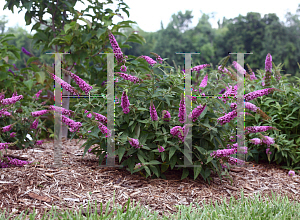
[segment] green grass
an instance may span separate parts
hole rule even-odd
[[[95,220],[110,219],[146,220],[165,219],[193,219],[197,220],[206,219],[227,219],[225,220],[234,219],[238,220],[257,219],[263,220],[266,219],[279,220],[294,219],[300,219],[300,203],[290,203],[287,197],[281,197],[272,193],[272,199],[266,196],[264,202],[260,194],[254,196],[254,198],[244,198],[243,190],[241,192],[241,199],[237,201],[232,197],[231,197],[228,205],[225,200],[220,204],[217,203],[206,205],[204,200],[203,207],[202,209],[197,202],[196,204],[197,209],[195,209],[190,206],[178,206],[178,212],[168,217],[166,216],[160,217],[158,213],[151,214],[147,209],[138,205],[134,207],[134,201],[132,206],[130,206],[130,198],[123,208],[119,205],[117,209],[111,209],[113,210],[108,214],[109,206],[109,201],[107,204],[105,212],[102,216],[97,215],[97,213],[86,216],[82,215],[81,212],[57,212],[52,208],[48,214],[44,214],[42,219],[91,219]],[[22,212],[16,219],[35,219],[36,214],[30,214],[29,218]],[[0,220],[8,219],[12,219],[9,214],[4,211],[0,217]],[[100,204],[100,213],[102,213],[102,204]],[[114,206],[115,197],[113,197],[113,208]],[[123,213],[126,206],[127,211]],[[90,203],[87,209],[89,211]],[[114,215],[115,210],[118,212]]]

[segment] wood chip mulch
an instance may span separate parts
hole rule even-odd
[[[102,208],[104,214],[108,200],[110,203],[109,213],[113,205],[113,194],[115,190],[115,204],[126,205],[129,197],[131,208],[134,199],[134,208],[138,202],[152,212],[157,211],[161,217],[163,212],[167,217],[177,211],[176,205],[183,205],[188,206],[192,203],[198,202],[201,207],[204,200],[206,204],[217,201],[222,202],[224,198],[229,202],[231,196],[240,199],[240,190],[243,189],[245,197],[251,197],[256,193],[260,193],[263,197],[272,196],[271,190],[283,196],[287,196],[291,202],[299,201],[300,185],[300,177],[297,173],[294,177],[288,177],[288,170],[281,169],[279,165],[257,164],[250,162],[248,167],[233,167],[229,172],[233,180],[233,185],[228,178],[224,178],[222,185],[217,174],[212,174],[213,180],[210,185],[204,182],[200,175],[195,181],[189,177],[181,181],[182,170],[169,170],[165,173],[167,180],[146,178],[137,173],[132,174],[124,168],[122,169],[109,167],[99,168],[96,156],[88,153],[82,159],[83,149],[79,147],[84,143],[84,140],[63,140],[63,167],[55,169],[51,167],[53,163],[53,140],[49,140],[38,148],[21,150],[15,149],[8,149],[7,154],[16,158],[41,163],[39,164],[30,164],[20,167],[0,168],[0,210],[9,209],[15,216],[28,209],[30,210],[27,216],[35,209],[37,214],[36,218],[40,219],[44,212],[48,212],[53,204],[61,212],[72,209],[79,211],[80,207],[86,208],[89,200],[94,205],[96,199],[99,213],[100,213],[100,203],[104,204]],[[118,165],[118,156],[114,162]],[[87,210],[82,209],[83,216]],[[5,150],[1,151],[5,156]],[[101,165],[105,165],[105,159]],[[194,203],[191,207],[196,207]],[[120,164],[125,160],[123,158]]]

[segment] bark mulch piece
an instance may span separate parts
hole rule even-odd
[[[104,214],[108,200],[110,203],[109,213],[113,205],[113,195],[115,190],[115,204],[127,207],[128,197],[132,208],[133,199],[135,207],[140,200],[140,204],[152,212],[157,211],[161,216],[163,212],[167,217],[177,211],[176,205],[183,205],[188,206],[193,203],[192,207],[197,207],[193,204],[197,201],[202,208],[204,199],[206,204],[217,201],[221,203],[225,197],[228,204],[232,195],[236,199],[240,198],[240,190],[243,189],[245,197],[251,197],[256,193],[260,193],[263,197],[272,196],[271,190],[283,196],[287,195],[290,201],[299,201],[300,183],[299,175],[288,177],[288,171],[280,168],[280,166],[266,163],[261,164],[249,163],[249,167],[233,167],[229,172],[233,182],[232,186],[229,178],[223,178],[222,185],[217,174],[212,174],[213,180],[210,185],[204,181],[200,175],[195,181],[189,177],[181,181],[182,170],[169,170],[165,172],[166,179],[156,179],[146,178],[138,173],[131,174],[126,168],[121,169],[110,167],[99,168],[96,156],[88,153],[82,159],[83,149],[79,147],[86,141],[82,140],[63,140],[63,168],[53,168],[53,140],[49,140],[38,148],[21,150],[17,149],[8,149],[6,154],[29,161],[40,162],[40,164],[30,164],[20,167],[0,168],[0,204],[1,210],[9,208],[10,212],[15,216],[28,209],[32,213],[34,207],[37,213],[36,219],[40,219],[44,212],[48,212],[53,204],[59,212],[73,209],[77,211],[82,210],[82,216],[87,214],[86,207],[89,201],[94,206],[97,200],[97,211],[100,212],[100,203],[103,203],[102,208]],[[119,164],[118,157],[115,157],[115,165]],[[122,158],[121,164],[127,158]],[[94,212],[93,208],[88,212]],[[104,159],[102,166],[106,163]],[[5,156],[5,150],[2,151]]]

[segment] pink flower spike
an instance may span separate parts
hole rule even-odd
[[[37,117],[45,114],[48,113],[48,110],[39,110],[41,111],[36,111],[31,113],[31,114],[33,117]]]
[[[16,136],[16,132],[12,132],[10,135],[11,139],[12,138]]]
[[[23,97],[22,95],[17,96],[13,95],[11,98],[3,99],[0,101],[0,104],[5,105],[15,104],[16,102],[24,98]]]
[[[11,130],[12,129],[12,125],[7,125],[9,126],[2,127],[2,132],[7,132]]]
[[[34,121],[30,127],[30,129],[37,129],[38,123],[38,119],[34,120]]]
[[[237,68],[237,71],[244,75],[246,74],[246,70],[238,63],[235,61],[233,61],[233,65],[235,68],[236,70]]]
[[[150,105],[150,114],[152,121],[157,121],[158,120],[158,116],[153,102],[151,100]]]
[[[179,110],[179,114],[178,115],[180,124],[181,123],[185,123],[186,118],[185,120],[186,112],[185,103],[183,94],[182,93],[181,98]]]

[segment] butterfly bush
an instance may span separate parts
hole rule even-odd
[[[273,130],[271,129],[277,130],[276,128],[269,126],[250,126],[252,127],[248,127],[244,128],[248,131],[244,134],[254,133],[263,132],[269,130]]]
[[[200,87],[204,88],[205,87],[207,86],[208,75],[207,73],[199,86]],[[201,92],[202,91],[199,87],[199,92]]]

